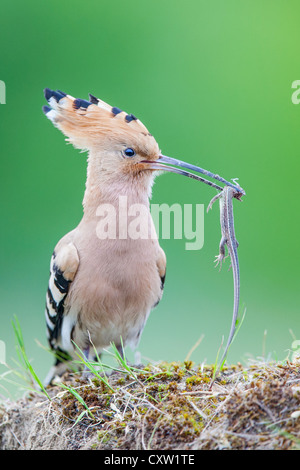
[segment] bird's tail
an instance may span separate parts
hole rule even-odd
[[[66,352],[61,349],[62,348],[56,347],[58,348],[52,348],[53,353],[55,357],[55,363],[50,369],[45,379],[44,380],[44,386],[46,386],[50,385],[55,378],[55,377],[59,377],[63,375],[66,371],[69,371],[74,369],[74,367],[72,367],[72,357]]]

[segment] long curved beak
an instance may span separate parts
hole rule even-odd
[[[195,174],[188,171],[182,170],[179,168],[185,168],[207,176],[235,189],[237,193],[236,197],[240,197],[246,194],[244,190],[239,185],[235,180],[233,183],[226,180],[220,176],[209,171],[183,161],[166,156],[160,155],[158,159],[154,161],[149,161],[145,160],[141,162],[149,164],[149,169],[167,171],[179,174],[195,179],[211,186],[220,191],[224,188],[200,176]],[[174,166],[166,166],[168,165],[176,165]]]

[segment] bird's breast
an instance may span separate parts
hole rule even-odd
[[[161,295],[161,282],[157,266],[157,259],[159,246],[157,240],[149,239],[101,240],[90,234],[84,238],[80,237],[77,246],[79,257],[79,267],[71,288],[68,301],[80,312],[81,321],[94,325],[98,323],[103,328],[109,325],[116,326],[142,322]]]

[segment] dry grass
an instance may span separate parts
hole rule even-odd
[[[256,364],[244,368],[240,364],[225,368],[210,389],[213,366],[195,366],[190,360],[183,363],[162,363],[141,368],[134,377],[125,371],[113,373],[109,378],[110,389],[98,379],[84,380],[70,374],[63,377],[63,381],[75,394],[57,385],[47,389],[52,401],[33,392],[17,402],[3,404],[0,409],[0,449],[124,449],[128,450],[149,449],[182,449],[186,450],[207,449],[300,449],[300,361],[295,362]]]

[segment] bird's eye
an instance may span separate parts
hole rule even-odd
[[[126,148],[124,151],[124,155],[127,157],[131,157],[135,156],[136,153],[135,152],[132,148]]]

